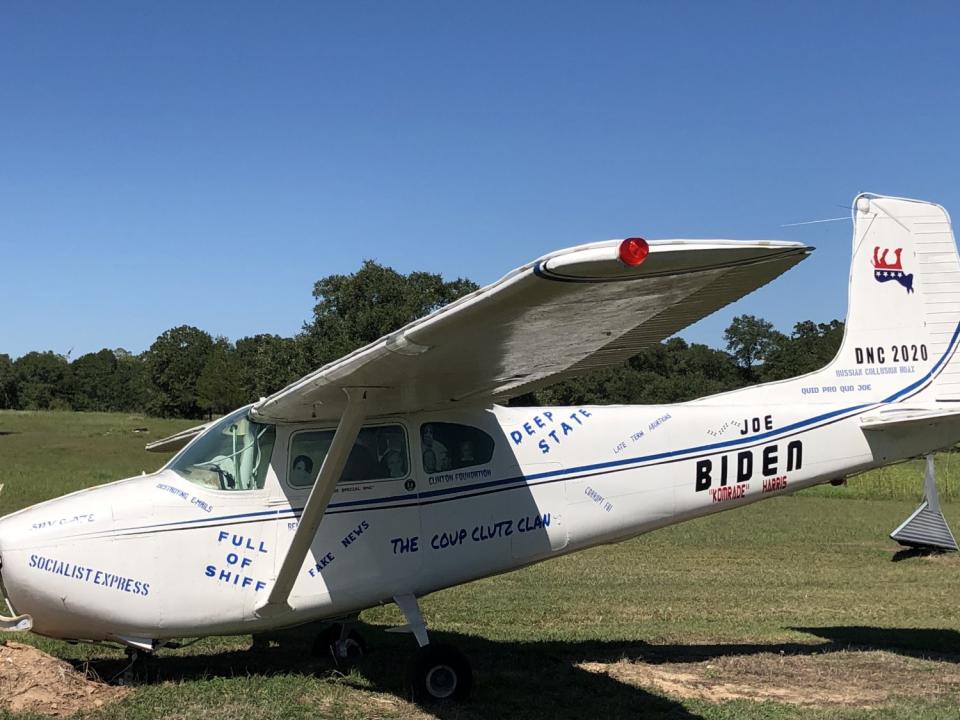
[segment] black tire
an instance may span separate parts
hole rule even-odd
[[[359,632],[354,629],[350,630],[345,640],[345,648],[346,654],[339,653],[337,644],[341,637],[343,625],[337,623],[330,626],[318,634],[313,646],[313,652],[315,656],[330,658],[338,665],[353,665],[366,655],[367,650],[365,641]]]
[[[408,667],[407,682],[409,695],[414,702],[421,704],[458,702],[467,699],[472,689],[473,681],[473,674],[469,663],[463,654],[453,646],[430,644],[418,649],[412,658]]]

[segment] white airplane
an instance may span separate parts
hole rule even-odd
[[[825,369],[807,375],[674,405],[512,408],[495,403],[589,369],[619,365],[630,356],[765,284],[805,258],[813,249],[795,242],[706,240],[608,241],[552,253],[218,421],[153,444],[153,450],[186,446],[161,470],[44,502],[0,519],[0,574],[12,616],[2,626],[57,638],[115,642],[151,653],[176,638],[266,632],[320,619],[353,618],[363,609],[395,601],[419,646],[408,680],[418,701],[465,698],[473,683],[469,663],[454,647],[431,644],[417,599],[437,590],[847,476],[960,441],[960,361],[954,359],[960,333],[960,264],[947,212],[932,203],[863,194],[856,198],[846,332],[838,355]],[[330,642],[337,657],[346,657],[360,642],[346,624]]]

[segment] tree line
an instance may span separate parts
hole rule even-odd
[[[103,349],[74,359],[49,351],[30,352],[14,360],[0,353],[0,409],[138,412],[167,417],[200,418],[223,413],[276,391],[313,370],[356,349],[475,290],[478,286],[467,278],[446,281],[436,273],[416,272],[404,275],[368,259],[355,274],[326,276],[314,285],[314,313],[294,338],[264,333],[231,341],[185,324],[163,332],[145,352],[136,355],[122,349]],[[646,349],[620,367],[594,372],[516,399],[515,404],[665,403],[687,400],[756,383],[787,378],[823,367],[835,354],[843,334],[842,322],[818,323],[807,321],[797,323],[789,335],[777,331],[768,321],[749,315],[736,316],[724,334],[726,351],[674,338]]]

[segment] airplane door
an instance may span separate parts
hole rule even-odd
[[[291,596],[299,604],[345,604],[369,601],[371,594],[377,599],[398,580],[416,578],[420,568],[420,513],[418,505],[418,486],[412,467],[407,429],[402,422],[388,421],[362,428],[332,497]],[[292,508],[277,524],[277,572],[297,528],[299,516],[333,436],[333,429],[294,430],[289,437],[284,468],[278,468],[280,493],[276,506]]]

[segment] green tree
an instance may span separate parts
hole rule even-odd
[[[718,388],[715,392],[742,386],[742,378],[734,359],[729,353],[696,343],[689,344],[681,338],[671,338],[665,342],[646,348],[629,360],[629,365],[635,369],[654,372],[665,377],[702,378],[707,382],[706,386]]]
[[[211,415],[216,414],[223,414],[245,404],[249,399],[244,393],[241,377],[240,366],[236,351],[225,337],[217,337],[208,355],[203,369],[197,381],[198,404]]]
[[[764,382],[784,379],[819,370],[828,364],[838,352],[844,334],[844,323],[838,320],[833,320],[828,323],[815,323],[811,321],[804,321],[796,323],[790,338],[785,338],[768,356],[760,372],[761,378]]]
[[[276,335],[260,334],[255,336],[242,338],[236,341],[236,350],[244,395],[252,401],[269,395],[297,380],[314,368],[306,363],[304,343],[296,338],[286,338]]]
[[[152,414],[168,417],[200,418],[203,414],[198,397],[197,383],[213,347],[213,340],[209,334],[193,326],[180,326],[163,332],[146,353],[145,361],[149,386],[148,410]]]
[[[630,380],[633,374],[626,366],[613,369],[594,370],[543,388],[528,396],[517,398],[509,404],[514,406],[525,405],[556,405],[560,406],[592,404],[625,403],[631,401],[624,397],[624,389],[630,385]]]
[[[313,294],[316,301],[313,320],[304,325],[304,337],[307,360],[312,369],[337,359],[477,289],[477,285],[470,280],[459,278],[453,281],[444,281],[440,275],[416,271],[406,275],[367,259],[358,272],[348,275],[330,275],[316,282]]]
[[[123,348],[113,350],[105,349],[78,357],[71,365],[74,381],[73,406],[75,410],[91,411],[142,412],[146,405],[146,370],[144,357],[136,357]]]
[[[679,338],[673,338],[665,342],[650,346],[631,358],[624,366],[595,371],[562,382],[534,393],[533,397],[518,398],[512,405],[532,404],[559,405],[600,404],[618,403],[625,404],[664,404],[684,401],[737,388],[743,384],[743,379],[733,358],[727,353],[699,344],[691,345]]]
[[[724,333],[724,338],[727,348],[733,355],[740,367],[752,376],[755,365],[762,364],[771,353],[786,340],[784,335],[776,330],[770,322],[751,315],[742,315],[734,318]]]
[[[109,411],[116,410],[121,389],[117,383],[117,373],[118,361],[112,350],[104,349],[94,353],[85,354],[74,360],[71,365],[74,381],[73,409],[80,411]]]
[[[0,409],[16,409],[19,407],[17,395],[17,382],[14,364],[8,354],[0,354]]]
[[[149,396],[149,383],[146,364],[146,353],[137,356],[122,348],[112,351],[117,359],[116,376],[116,385],[118,392],[113,410],[121,412],[144,412],[147,408]]]
[[[66,358],[52,352],[30,352],[14,361],[14,366],[19,406],[24,409],[37,410],[59,410],[70,409],[70,399],[73,394],[71,368]]]

